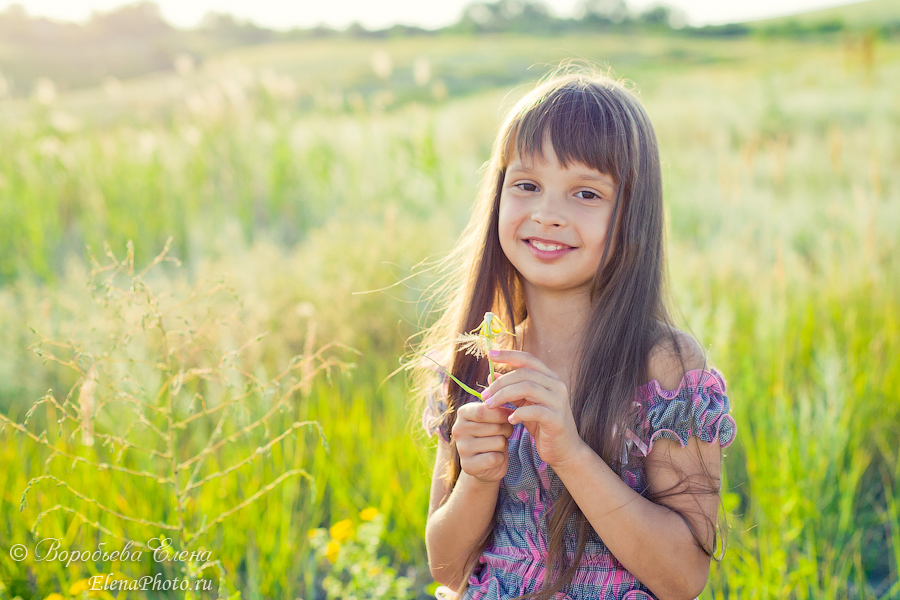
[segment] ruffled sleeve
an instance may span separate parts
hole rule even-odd
[[[723,449],[731,444],[736,436],[735,420],[729,414],[730,406],[726,391],[726,384],[721,373],[714,368],[709,371],[695,370],[686,372],[677,390],[664,390],[655,379],[637,389],[636,402],[640,404],[640,430],[636,435],[629,431],[627,435],[645,457],[650,452],[656,439],[665,438],[678,442],[681,447],[685,447],[690,437],[695,436],[707,443],[717,442]]]

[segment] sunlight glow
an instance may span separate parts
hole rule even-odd
[[[443,2],[422,2],[418,0],[390,0],[383,2],[372,2],[368,0],[334,0],[324,3],[305,0],[289,3],[277,0],[156,0],[165,18],[178,27],[193,27],[209,12],[229,13],[262,26],[282,30],[297,27],[311,27],[322,23],[339,28],[358,22],[369,28],[381,28],[397,23],[435,28],[444,26],[456,21],[470,0],[447,0]],[[668,0],[664,4],[683,10],[693,25],[726,23],[784,15],[849,3],[838,0],[757,0],[753,2],[723,2],[716,0]],[[121,0],[0,0],[0,11],[15,3],[23,5],[28,14],[70,21],[85,21],[95,11],[105,12],[129,2]],[[546,0],[545,4],[558,16],[571,16],[583,0]],[[658,3],[658,0],[632,0],[627,3],[635,12]]]

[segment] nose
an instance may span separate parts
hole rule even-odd
[[[566,224],[567,220],[564,211],[564,202],[562,198],[558,198],[554,193],[547,192],[540,195],[540,199],[536,201],[532,211],[531,217],[534,222],[549,227],[557,227]]]

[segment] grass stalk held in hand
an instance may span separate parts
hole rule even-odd
[[[515,335],[508,331],[498,316],[491,312],[486,312],[483,320],[479,327],[468,333],[460,334],[456,341],[462,349],[478,358],[487,357],[489,365],[489,384],[494,381],[495,377],[494,365],[490,358],[489,352],[493,348],[495,341],[503,335]],[[484,401],[481,393],[469,387],[454,376],[445,368],[432,358],[421,354],[433,362],[455,382],[467,392]]]

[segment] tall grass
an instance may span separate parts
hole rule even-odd
[[[526,87],[491,89],[485,74],[480,89],[454,89],[447,65],[473,65],[473,54],[484,53],[482,74],[510,67],[520,80],[538,76],[523,67],[576,53],[573,40],[491,39],[473,49],[450,37],[421,47],[406,41],[334,47],[336,64],[357,66],[336,72],[333,90],[311,57],[329,55],[321,45],[255,49],[187,80],[126,82],[123,98],[64,97],[51,106],[10,107],[28,118],[1,126],[0,183],[0,277],[7,283],[0,291],[0,409],[15,419],[49,389],[69,389],[72,375],[39,364],[23,350],[34,341],[26,322],[56,338],[96,314],[79,289],[86,274],[78,259],[84,242],[135,239],[138,263],[157,252],[169,234],[188,271],[167,275],[176,288],[191,280],[223,274],[244,302],[243,321],[248,331],[272,331],[250,360],[262,376],[272,376],[289,357],[302,352],[313,327],[317,340],[340,341],[363,352],[352,378],[314,386],[296,406],[296,419],[320,422],[331,453],[307,440],[287,441],[242,482],[250,490],[271,474],[304,466],[316,480],[315,487],[286,486],[242,517],[242,527],[223,527],[215,540],[218,554],[247,597],[321,597],[322,564],[311,562],[306,532],[376,507],[388,518],[384,553],[421,588],[427,581],[423,539],[433,447],[423,443],[400,377],[384,380],[398,365],[404,342],[431,318],[419,297],[430,273],[376,293],[410,274],[418,262],[447,251],[468,217],[468,210],[501,113]],[[614,56],[619,74],[635,80],[657,128],[664,162],[672,292],[685,321],[726,377],[738,430],[737,442],[726,452],[724,496],[730,527],[726,556],[713,570],[704,598],[893,598],[900,590],[900,526],[897,447],[900,443],[900,264],[900,151],[894,141],[900,133],[900,46],[887,42],[877,47],[873,68],[848,61],[838,43],[649,41],[640,54],[627,52],[630,39],[585,42],[581,54],[600,61]],[[26,542],[36,506],[57,501],[47,490],[19,514],[17,494],[40,469],[39,448],[7,431],[1,435],[3,492],[0,509],[10,531],[0,547]],[[428,87],[414,104],[383,96],[422,54],[429,57],[452,98],[437,102]],[[6,560],[0,562],[0,579],[35,580],[41,594],[82,573],[39,574]],[[389,80],[372,78],[371,53],[381,48],[395,59]],[[71,543],[93,544],[85,529],[61,519],[55,525]],[[81,471],[84,486],[108,486],[107,474]],[[142,498],[134,509],[153,516],[153,498]],[[226,500],[240,496],[237,485],[219,490]],[[144,105],[131,91],[148,89]],[[281,71],[263,75],[265,64]],[[178,84],[181,96],[164,90]]]

